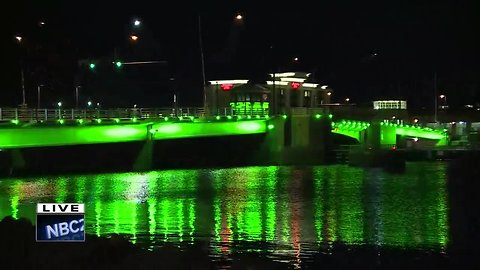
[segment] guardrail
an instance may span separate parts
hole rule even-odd
[[[24,121],[55,121],[61,119],[70,120],[81,119],[129,119],[133,118],[144,119],[154,118],[175,117],[203,117],[205,113],[203,108],[127,108],[105,109],[31,109],[15,108],[11,109],[5,108],[0,108],[0,121],[9,121],[13,120]]]
[[[231,107],[218,108],[210,110],[206,113],[203,107],[188,107],[184,108],[124,108],[102,109],[92,108],[94,109],[65,109],[61,108],[55,109],[41,109],[19,108],[0,108],[0,121],[21,121],[25,122],[32,121],[56,121],[61,119],[66,120],[91,119],[150,119],[165,118],[196,117],[194,118],[209,117],[250,116],[269,116],[269,109],[263,109],[236,110]],[[289,111],[288,115],[308,115],[323,114],[329,111],[324,108],[315,108],[293,107]]]
[[[188,107],[186,108],[126,108],[104,109],[39,109],[17,108],[0,108],[0,121],[20,121],[24,122],[33,121],[54,121],[61,120],[96,119],[152,119],[165,118],[196,117],[194,118],[208,117],[248,115],[257,116],[255,115],[268,116],[268,110],[253,110],[237,112],[232,107],[219,108],[214,111],[210,111],[208,116],[202,107]]]

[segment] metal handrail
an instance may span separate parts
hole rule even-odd
[[[61,119],[67,120],[88,119],[130,119],[134,118],[143,119],[150,119],[170,117],[206,117],[204,108],[194,107],[187,107],[185,108],[124,108],[102,109],[95,108],[91,109],[65,109],[61,108],[55,109],[36,109],[14,108],[0,108],[0,121],[10,121],[14,120],[25,121],[55,121]]]

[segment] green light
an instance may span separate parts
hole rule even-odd
[[[332,119],[334,117],[332,116],[334,115],[330,114],[328,115],[329,119]]]
[[[114,120],[115,123],[119,123],[120,121],[120,119],[116,118]]]
[[[316,119],[320,119],[321,117],[321,115],[320,114],[316,114],[315,117]]]
[[[232,118],[233,117],[229,115],[228,114],[227,119],[231,120]]]
[[[115,64],[117,68],[123,67],[121,66],[123,65],[122,62],[118,61],[117,61]]]
[[[91,63],[90,62],[89,67],[91,70],[95,69],[96,65],[95,63]]]
[[[274,128],[274,125],[272,124],[270,124],[266,127],[270,130]]]
[[[83,124],[84,122],[84,120],[83,119],[78,119],[77,121],[79,124]]]
[[[216,120],[220,120],[220,116],[217,115],[215,118]]]
[[[177,133],[181,131],[180,125],[178,124],[163,124],[159,126],[156,131],[160,133],[164,133],[169,134]]]
[[[170,119],[167,117],[165,117],[164,120],[167,121]]]
[[[99,125],[102,121],[102,119],[97,119],[95,120]]]
[[[137,122],[137,118],[135,117],[133,118],[132,119],[133,122]]]
[[[284,119],[287,119],[287,115],[283,114],[285,115],[282,115],[283,120]]]
[[[11,120],[10,122],[16,125],[20,124],[19,123],[19,120],[17,119],[13,119],[15,120]]]
[[[59,122],[57,123],[64,124],[64,120],[62,119],[61,119],[57,121]]]

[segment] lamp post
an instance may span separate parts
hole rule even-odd
[[[199,40],[199,44],[201,60],[202,75],[203,91],[203,104],[204,114],[206,115],[210,114],[207,111],[207,100],[206,85],[205,66],[204,56],[203,47],[201,25],[201,17],[199,14],[198,19],[198,24]]]
[[[23,61],[21,61],[21,78],[22,96],[22,106],[25,106],[26,104],[26,98],[25,83],[24,72]],[[15,38],[16,41],[19,45],[22,44],[23,40],[23,37],[20,35],[16,35]]]
[[[78,108],[79,98],[79,88],[81,88],[81,86],[76,86],[75,89],[75,107]]]
[[[198,15],[198,29],[199,45],[201,61],[202,76],[203,90],[203,106],[205,115],[209,115],[207,104],[206,80],[205,69],[205,65],[204,52],[203,43],[202,32],[201,17],[202,16]],[[243,16],[239,12],[235,17],[236,22],[237,21],[243,21]]]

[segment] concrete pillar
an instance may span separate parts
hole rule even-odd
[[[276,117],[271,119],[267,123],[267,132],[264,139],[259,152],[256,156],[258,162],[256,163],[268,165],[266,164],[283,165],[283,158],[285,143],[285,125],[288,120],[281,117]]]
[[[24,159],[22,154],[21,149],[12,149],[8,152],[10,152],[11,166],[12,169],[16,170],[20,169],[24,169],[26,167],[26,163]]]
[[[151,123],[149,126],[148,124],[146,129],[147,135],[147,139],[144,143],[133,165],[133,170],[136,171],[144,171],[152,169],[153,165],[153,154],[154,146],[153,133],[150,132],[150,128],[151,130],[153,126]]]
[[[288,113],[290,112],[291,104],[291,99],[290,95],[291,95],[290,91],[292,91],[288,88],[285,88],[284,90],[285,106],[284,110],[287,114]]]
[[[295,90],[295,92],[297,96],[296,99],[297,97],[298,103],[298,107],[303,107],[304,105],[304,89],[303,91],[300,87],[299,89]]]

